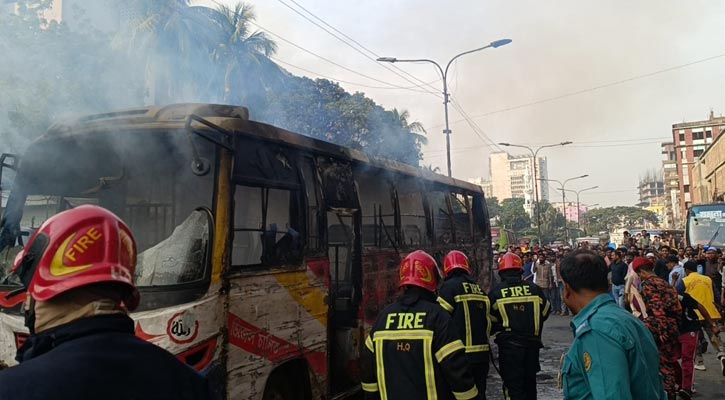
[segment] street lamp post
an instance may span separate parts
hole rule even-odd
[[[533,172],[534,194],[535,197],[536,211],[537,229],[539,242],[541,242],[541,222],[538,187],[537,182],[538,178],[537,173],[537,156],[539,151],[545,148],[568,145],[574,142],[569,141],[559,143],[546,145],[538,147],[535,150],[528,146],[508,143],[504,142],[498,144],[502,146],[523,148],[528,150],[532,154]]]
[[[592,190],[599,188],[599,186],[594,186],[587,188],[578,190],[578,191],[574,190],[560,189],[559,190],[571,192],[576,194],[577,204],[577,226],[579,230],[581,228],[580,219],[580,193],[585,191]]]
[[[566,224],[567,223],[566,216],[566,205],[565,194],[566,190],[565,187],[568,182],[573,180],[585,178],[589,176],[587,173],[583,175],[570,178],[563,181],[563,182],[558,180],[552,179],[537,179],[544,181],[550,181],[558,183],[562,192],[562,213],[564,216],[564,229],[566,241],[568,244],[569,240],[569,233]]]
[[[447,82],[447,76],[450,65],[457,59],[462,56],[483,50],[489,48],[497,48],[508,44],[513,41],[510,39],[501,39],[492,42],[485,46],[463,52],[455,56],[449,61],[444,70],[436,61],[429,59],[398,59],[394,57],[381,57],[377,59],[377,61],[394,63],[399,62],[426,62],[431,63],[436,66],[441,75],[443,83],[443,87],[445,124],[445,128],[443,132],[446,136],[447,171],[450,178],[452,176],[450,146],[450,137],[451,131],[449,126],[448,105],[450,96],[448,91]]]

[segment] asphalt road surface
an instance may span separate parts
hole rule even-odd
[[[557,388],[557,376],[559,372],[561,355],[567,351],[572,340],[572,333],[569,324],[571,317],[553,315],[545,322],[543,334],[544,348],[541,353],[541,364],[542,370],[537,377],[539,400],[563,399],[563,392]],[[693,399],[712,400],[725,400],[725,377],[721,374],[720,364],[710,346],[705,357],[706,371],[695,371],[695,386],[697,393]],[[501,380],[495,369],[491,367],[488,380],[487,395],[487,400],[504,400]]]

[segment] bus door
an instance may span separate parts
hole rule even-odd
[[[359,383],[359,373],[358,362],[364,336],[363,328],[359,321],[359,311],[361,300],[361,240],[359,207],[350,165],[340,161],[320,157],[318,161],[327,211],[327,241],[329,265],[329,282],[328,357],[330,376],[330,392],[333,397],[357,390]]]

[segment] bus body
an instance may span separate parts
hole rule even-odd
[[[482,188],[397,162],[369,157],[360,152],[249,120],[246,108],[205,104],[182,104],[165,107],[151,107],[90,116],[55,126],[29,146],[19,163],[4,165],[6,177],[13,174],[12,190],[4,203],[0,240],[0,360],[12,366],[16,351],[27,337],[22,315],[22,296],[7,297],[21,286],[8,270],[28,233],[54,214],[80,204],[96,204],[112,210],[129,224],[138,242],[138,264],[135,277],[143,298],[138,311],[132,314],[137,336],[165,348],[208,377],[227,399],[314,398],[343,398],[359,390],[359,358],[365,336],[379,311],[396,297],[399,261],[411,251],[424,248],[440,260],[449,249],[466,251],[482,286],[491,284],[491,236]]]
[[[686,244],[695,247],[699,245],[709,245],[721,248],[725,247],[725,203],[711,203],[709,204],[700,204],[692,205],[688,208],[687,213],[685,231]]]

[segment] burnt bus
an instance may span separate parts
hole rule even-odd
[[[398,263],[411,251],[422,248],[440,259],[451,249],[465,250],[482,285],[490,285],[491,237],[482,188],[404,164],[368,156],[363,153],[250,120],[246,108],[206,104],[181,104],[164,107],[151,107],[94,115],[55,125],[28,147],[23,157],[4,156],[2,188],[12,187],[3,206],[0,248],[0,360],[13,366],[16,350],[28,336],[22,318],[22,296],[11,296],[21,290],[19,279],[8,272],[28,233],[55,213],[83,204],[97,204],[114,212],[127,222],[137,238],[139,255],[135,278],[142,295],[140,309],[132,314],[137,336],[168,350],[184,362],[208,376],[227,399],[253,399],[344,398],[360,390],[358,361],[365,336],[379,311],[396,298]]]

